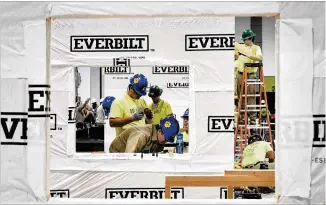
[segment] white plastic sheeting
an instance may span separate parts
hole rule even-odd
[[[286,175],[284,172],[280,172],[279,178],[283,185],[279,195],[285,196],[289,195],[309,197],[310,169],[310,163],[311,159],[310,154],[312,149],[313,131],[312,108],[312,97],[301,98],[304,96],[312,96],[313,76],[313,70],[308,68],[313,67],[312,30],[312,20],[300,19],[298,20],[285,20],[280,22],[278,30],[279,30],[279,62],[280,62],[277,89],[279,93],[278,104],[277,109],[279,109],[278,124],[278,131],[277,139],[279,147],[277,156],[281,156],[285,160],[277,161],[277,168],[287,170]],[[300,92],[293,92],[293,91],[300,86]],[[297,103],[294,104],[286,103],[292,100]],[[287,163],[291,160],[295,165]],[[306,59],[301,62],[296,59]],[[292,186],[301,187],[296,189]],[[302,42],[300,45],[296,42]],[[300,166],[300,172],[297,171]]]
[[[45,35],[45,26],[41,27],[39,32],[33,32],[42,34],[35,36],[28,33],[33,31],[33,25],[45,25],[45,18],[50,16],[79,14],[102,15],[203,15],[221,14],[238,15],[249,14],[253,16],[263,13],[280,13],[281,19],[290,19],[294,18],[307,19],[312,19],[313,35],[313,63],[314,73],[312,97],[313,114],[325,115],[325,24],[325,2],[286,2],[282,3],[268,2],[249,4],[245,2],[228,2],[186,3],[182,2],[174,3],[139,3],[135,2],[131,3],[111,3],[42,3],[34,2],[32,3],[1,3],[1,77],[10,78],[27,77],[35,84],[48,84],[45,69],[45,57],[38,54],[31,55],[35,49],[44,50],[40,53],[45,54],[45,43],[40,43]],[[285,157],[278,156],[278,164],[287,164],[287,168],[283,167],[277,168],[277,174],[282,173],[277,179],[279,193],[290,197],[283,197],[280,203],[308,203],[307,197],[311,198],[312,203],[325,203],[325,163],[312,164],[311,171],[303,171],[301,166]],[[28,176],[29,185],[34,191],[35,195],[23,199],[14,197],[14,195],[6,196],[11,201],[25,200],[31,202],[44,199],[45,189],[45,181],[34,181],[40,179],[46,172],[44,159],[46,135],[42,120],[37,120],[33,125],[29,124],[28,128],[32,130],[33,126],[41,128],[41,132],[37,133],[42,142],[39,146],[38,155],[33,156],[34,166],[33,176]],[[314,157],[322,158],[325,154],[325,148],[314,147],[312,151]],[[301,184],[295,184],[284,178],[293,176],[295,170],[297,179],[302,175]],[[72,83],[72,75],[65,75],[70,69],[64,69],[57,74],[67,77],[65,83]],[[17,185],[10,189],[5,190],[7,194],[16,189],[22,189],[21,185]],[[311,186],[306,189],[301,189],[307,181],[311,181]],[[36,192],[33,183],[44,186]],[[35,75],[30,74],[37,72],[41,78],[35,80]],[[295,140],[291,138],[288,143],[296,146]],[[77,160],[81,167],[86,164],[83,160]],[[297,170],[292,169],[288,170],[291,165],[298,166]],[[11,173],[2,169],[0,175]],[[71,162],[68,160],[65,165],[68,170]],[[308,96],[302,96],[298,101],[308,98]],[[308,152],[306,158],[312,159]],[[61,64],[62,69],[68,65]],[[301,88],[293,88],[299,92]],[[292,99],[285,103],[293,103]],[[285,96],[291,93],[283,92]],[[36,169],[42,173],[35,173]],[[310,188],[312,193],[307,194]],[[90,201],[84,200],[84,202],[93,203]],[[96,161],[92,162],[96,167]],[[222,203],[234,203],[232,201]],[[279,146],[281,152],[283,148]],[[303,139],[308,138],[304,135]]]

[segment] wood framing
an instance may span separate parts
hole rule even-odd
[[[272,178],[274,179],[274,183],[275,181],[275,170],[257,171],[259,170],[252,171],[254,170],[226,170],[225,172],[225,176],[240,176],[238,177],[247,176],[262,176]],[[233,199],[233,193],[234,189],[236,189],[240,187],[228,186],[227,189],[227,198],[229,199]],[[273,187],[275,187],[275,182],[274,185]]]
[[[176,186],[181,187],[227,187],[232,191],[228,191],[228,199],[233,198],[233,191],[233,187],[250,186],[260,186],[264,187],[275,186],[275,171],[260,171],[226,171],[224,176],[165,176],[165,198],[170,200],[171,196],[171,188]]]
[[[250,17],[254,14],[245,14],[238,15],[234,14],[200,14],[196,15],[186,14],[170,14],[150,15],[94,15],[88,14],[90,15],[85,14],[85,15],[80,14],[78,15],[63,15],[51,16],[52,20],[74,19],[93,19],[114,18],[154,18],[175,17],[224,17],[231,16],[238,17]],[[270,17],[274,16],[277,19],[279,19],[280,15],[279,13],[262,13],[260,14],[255,14],[254,15],[254,16],[265,17]]]
[[[49,118],[46,118],[47,122],[46,121],[47,126],[46,133],[46,171],[45,169],[46,177],[46,194],[47,202],[51,198],[50,194],[51,184],[50,172],[51,146],[51,142],[49,130],[50,130],[49,125]],[[50,59],[51,59],[50,55],[51,49],[51,24],[52,20],[50,16],[49,18],[46,18],[46,84],[50,85],[51,83],[51,63]]]

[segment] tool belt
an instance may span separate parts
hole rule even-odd
[[[248,165],[243,168],[247,169],[250,169],[259,164],[265,163],[260,161],[255,164],[253,165]]]

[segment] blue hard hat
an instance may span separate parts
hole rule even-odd
[[[113,102],[115,99],[115,97],[110,96],[106,96],[108,97],[105,97],[102,103],[103,108],[108,111],[110,111],[111,106]]]
[[[138,95],[143,96],[147,95],[146,94],[146,90],[148,85],[148,81],[146,77],[142,74],[135,74],[134,76],[130,78],[130,83],[132,87]]]
[[[183,116],[180,117],[182,118],[189,118],[189,109],[186,109],[186,110],[183,115]]]
[[[166,143],[167,142],[174,142],[174,138],[175,136],[179,131],[179,123],[175,117],[169,116],[170,117],[162,118],[160,121],[160,128],[161,128],[165,138]]]

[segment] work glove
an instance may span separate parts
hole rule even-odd
[[[144,111],[146,118],[149,120],[153,119],[153,113],[150,109],[146,108],[145,107]]]
[[[141,120],[144,116],[144,112],[143,111],[139,111],[135,113],[132,115],[132,120],[135,121]]]

